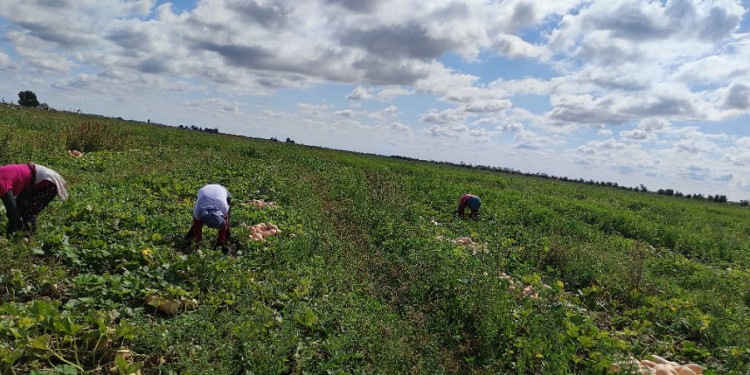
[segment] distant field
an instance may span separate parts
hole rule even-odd
[[[113,119],[0,105],[0,164],[32,161],[55,169],[67,179],[71,199],[62,204],[56,200],[40,215],[38,232],[30,238],[0,236],[0,374],[52,373],[233,374],[371,373],[396,374],[599,374],[611,372],[612,364],[657,354],[677,362],[701,364],[705,374],[750,374],[750,207],[662,196],[619,189],[367,155],[135,123]],[[228,257],[210,247],[216,232],[205,228],[203,246],[182,251],[197,189],[210,182],[226,185],[237,203],[231,219],[237,257]],[[468,191],[483,198],[479,221],[454,218],[458,197]],[[262,243],[250,239],[246,226],[262,222],[277,224],[283,232]],[[277,202],[277,208],[259,208],[249,203],[253,198]],[[85,152],[81,159],[66,154],[71,147]]]

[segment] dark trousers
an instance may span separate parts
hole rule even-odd
[[[34,230],[36,227],[36,219],[38,215],[54,198],[57,194],[56,186],[49,181],[45,180],[29,189],[18,197],[16,201],[19,213],[19,219],[22,230]]]

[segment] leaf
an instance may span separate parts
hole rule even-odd
[[[69,335],[74,335],[80,331],[84,327],[81,325],[73,323],[70,317],[65,317],[55,322],[55,328]]]
[[[49,335],[42,335],[29,339],[29,346],[33,349],[43,350],[47,350],[47,346],[49,341]]]
[[[23,356],[23,350],[14,350],[3,347],[0,346],[0,361],[8,365],[12,365],[17,361]]]
[[[134,374],[139,373],[139,370],[143,367],[144,363],[140,362],[136,362],[131,364],[127,367],[127,374]]]
[[[72,298],[68,300],[63,307],[63,308],[67,310],[71,310],[75,308],[77,306],[81,304],[81,301],[77,299],[73,298]]]
[[[310,327],[319,322],[318,316],[313,312],[311,308],[307,307],[303,313],[295,313],[294,317],[297,322],[309,328]]]
[[[127,374],[128,367],[128,363],[127,362],[124,358],[120,356],[116,356],[115,359],[115,363],[117,367],[120,374]]]

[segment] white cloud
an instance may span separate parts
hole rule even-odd
[[[406,132],[411,131],[411,128],[404,124],[398,122],[394,122],[388,127],[392,130],[402,132]]]
[[[334,108],[334,105],[324,104],[319,104],[303,103],[299,103],[296,105],[298,109],[299,107],[300,112],[307,114],[315,115],[319,115],[325,113]]]
[[[394,105],[390,105],[380,111],[380,114],[385,117],[393,117],[398,115],[399,113],[398,107]]]
[[[9,56],[1,51],[0,52],[0,70],[17,70],[19,67],[13,62]]]
[[[732,166],[748,168],[750,167],[750,151],[744,150],[739,150],[733,149],[735,150],[729,150],[724,157],[724,161],[728,162]]]
[[[657,118],[647,118],[639,122],[638,128],[646,132],[657,132],[667,128],[671,125],[669,122],[665,120]]]
[[[539,150],[549,146],[556,143],[551,137],[544,136],[528,130],[522,130],[517,132],[515,140],[514,147],[520,149],[524,149]]]
[[[519,122],[513,121],[504,121],[499,125],[495,128],[499,131],[506,132],[517,132],[523,130],[524,128],[523,124]]]
[[[504,34],[497,36],[493,44],[493,48],[500,54],[504,55],[510,58],[530,58],[542,60],[546,60],[550,57],[551,53],[545,46],[532,44],[515,35]]]
[[[673,148],[676,152],[689,154],[693,156],[697,154],[703,154],[711,152],[717,149],[717,145],[714,143],[706,140],[698,139],[681,139],[674,143],[674,148]]]
[[[639,141],[643,141],[649,139],[649,134],[645,131],[638,129],[634,129],[636,130],[628,131],[621,131],[620,134],[621,137],[627,139]]]
[[[357,86],[347,97],[348,99],[357,101],[370,99],[372,96],[368,91],[368,90],[360,86]]]
[[[750,109],[750,88],[746,85],[740,83],[736,83],[729,86],[724,96],[724,106],[729,108],[738,110],[745,111]]]
[[[354,0],[268,1],[223,0],[186,2],[178,15],[172,5],[151,0],[0,1],[3,28],[0,49],[0,89],[13,93],[21,87],[34,89],[52,104],[75,108],[84,103],[106,114],[130,113],[135,118],[167,118],[178,124],[193,121],[211,126],[215,114],[226,129],[250,135],[263,134],[350,149],[399,154],[397,147],[434,159],[449,158],[488,160],[490,152],[471,154],[445,145],[479,144],[495,153],[506,148],[513,137],[513,155],[497,161],[541,168],[556,165],[557,170],[576,174],[580,165],[607,176],[618,170],[628,175],[663,176],[669,182],[685,181],[724,184],[737,193],[750,188],[746,137],[742,127],[727,124],[744,122],[750,114],[750,32],[744,3],[735,0],[611,1],[561,0],[557,1],[411,0],[360,1]],[[429,137],[400,138],[411,131],[408,124],[418,124]]]
[[[475,128],[470,130],[469,135],[470,139],[474,142],[481,143],[490,143],[492,140],[491,135],[492,137],[493,133],[485,129],[481,128]]]
[[[194,101],[186,102],[186,106],[193,108],[199,108],[208,112],[212,113],[217,111],[229,113],[233,114],[237,114],[241,113],[242,103],[236,101],[232,102],[225,100],[221,98],[210,98],[208,99],[203,99]]]
[[[464,137],[470,132],[470,128],[464,124],[440,125],[436,124],[424,130],[424,132],[429,135],[435,137],[458,138]]]
[[[389,101],[399,96],[404,96],[412,94],[413,92],[406,89],[400,86],[387,86],[377,92],[377,96],[379,100],[385,101]]]
[[[512,94],[517,95],[534,94],[541,95],[548,94],[551,90],[551,84],[550,82],[531,77],[527,77],[519,80],[506,80],[500,78],[492,82],[489,86],[490,89],[494,89],[507,94],[508,95]]]
[[[747,79],[750,74],[750,67],[743,63],[743,60],[748,58],[746,50],[745,53],[734,53],[722,55],[711,55],[700,58],[693,61],[688,61],[677,68],[674,74],[674,79],[690,84],[706,85],[719,84],[739,78]]]
[[[504,111],[512,107],[510,100],[504,99],[479,99],[470,102],[461,106],[460,109],[462,111],[474,114],[492,114]]]
[[[351,110],[343,110],[339,111],[333,112],[334,115],[336,115],[347,118],[350,118],[354,116],[354,112]]]
[[[708,181],[722,182],[725,183],[729,182],[733,179],[734,175],[731,171],[728,171],[721,168],[717,168],[702,166],[694,164],[690,164],[682,167],[678,170],[678,175],[685,178],[699,182]]]
[[[428,113],[421,116],[420,120],[424,122],[438,124],[449,124],[462,123],[466,120],[467,116],[455,110],[446,110],[439,112],[433,109]]]

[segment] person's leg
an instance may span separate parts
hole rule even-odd
[[[19,197],[18,203],[20,215],[21,228],[26,231],[34,231],[36,228],[36,219],[38,215],[54,198],[58,194],[54,184],[45,180],[33,187],[31,193],[22,197]]]
[[[192,225],[190,229],[186,235],[185,239],[195,238],[195,242],[200,242],[202,239],[202,232],[203,222],[200,220],[194,218],[193,224]]]

